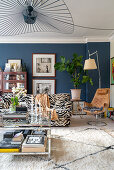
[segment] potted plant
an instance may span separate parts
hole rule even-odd
[[[80,99],[80,97],[81,89],[78,89],[81,84],[88,82],[92,85],[93,85],[92,79],[88,76],[90,75],[87,75],[87,71],[84,71],[83,68],[82,60],[83,56],[78,56],[75,52],[73,55],[73,58],[66,60],[64,56],[62,56],[60,57],[61,61],[56,63],[54,66],[56,70],[57,70],[61,71],[59,72],[66,71],[70,74],[71,78],[72,83],[73,81],[74,87],[76,89],[71,89],[72,99]]]
[[[16,107],[20,106],[19,105],[19,99],[24,96],[26,96],[27,90],[25,88],[21,88],[15,87],[17,88],[14,87],[12,88],[13,96],[11,99],[11,103],[10,110],[12,111],[16,111]]]
[[[11,103],[10,110],[12,111],[16,111],[16,106],[20,105],[19,104],[18,102],[18,98],[19,97],[15,96],[11,98]]]

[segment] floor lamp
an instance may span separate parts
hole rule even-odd
[[[90,70],[97,69],[97,66],[98,65],[99,81],[99,88],[101,88],[101,75],[100,70],[99,61],[98,52],[96,51],[93,53],[91,55],[88,49],[89,59],[86,59],[85,62],[84,66],[84,70]],[[93,59],[89,58],[93,55],[95,55],[96,53],[97,59],[97,65],[96,64],[95,59]]]
[[[86,59],[85,62],[84,66],[84,70],[89,70],[98,69],[99,77],[99,88],[101,88],[101,76],[99,62],[98,52],[96,51],[90,54],[89,50],[88,49],[89,59]],[[103,126],[107,124],[105,122],[101,122],[100,120],[100,123],[97,119],[97,113],[96,115],[96,121],[89,121],[88,124],[93,125],[97,125],[98,123],[103,124]],[[96,54],[97,60],[97,65],[96,64],[95,59],[91,59],[90,57]],[[98,65],[98,68],[97,66]]]

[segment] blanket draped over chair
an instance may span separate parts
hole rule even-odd
[[[53,121],[58,120],[58,116],[55,110],[56,109],[50,109],[50,102],[49,98],[47,94],[39,94],[36,96],[36,100],[38,104],[40,101],[42,112],[45,113],[48,111],[51,111],[51,120],[55,120]]]

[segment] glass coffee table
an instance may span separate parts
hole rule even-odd
[[[23,144],[25,140],[25,138],[21,144],[20,143],[20,148],[18,152],[12,152],[14,151],[9,152],[5,152],[8,151],[4,149],[3,152],[2,152],[1,145],[0,146],[0,152],[3,153],[5,153],[15,155],[48,155],[49,160],[50,159],[51,153],[51,114],[50,112],[42,113],[38,113],[37,115],[33,112],[31,113],[30,111],[25,113],[13,112],[13,113],[8,110],[2,110],[0,114],[0,130],[2,135],[1,136],[0,141],[4,141],[5,139],[4,140],[5,133],[7,137],[8,132],[15,132],[13,133],[20,131],[22,134],[23,132],[21,131],[27,131],[27,130],[31,132],[32,133],[25,137],[27,138],[29,135],[31,138],[35,135],[35,141],[36,139],[37,141],[36,137],[40,134],[43,132],[46,132],[45,137],[45,150],[44,150],[40,152],[37,151],[38,150],[37,146],[41,146],[39,145],[35,145],[31,143],[31,146],[34,148],[32,149],[28,149],[32,151],[28,152],[30,151],[24,152],[22,150]],[[34,147],[36,147],[36,150],[35,152],[34,149],[35,151]],[[36,134],[33,134],[33,132],[36,133]],[[12,138],[11,141],[12,143]],[[33,140],[34,142],[34,139],[32,139]]]

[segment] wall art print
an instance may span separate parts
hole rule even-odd
[[[54,70],[55,61],[56,59],[55,54],[33,54],[32,57],[32,72],[33,76],[40,77],[55,77],[55,68]]]
[[[32,85],[33,89],[32,88],[33,94],[33,95],[42,94],[46,94],[50,95],[51,94],[55,94],[55,79],[33,79]]]

